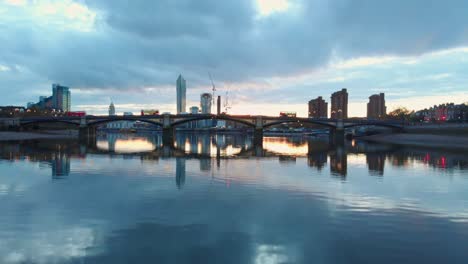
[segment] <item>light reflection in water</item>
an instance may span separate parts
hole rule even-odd
[[[356,143],[332,146],[326,142],[297,138],[265,138],[263,146],[253,146],[251,140],[243,135],[179,135],[177,148],[167,150],[162,147],[159,135],[127,135],[114,137],[115,149],[107,152],[111,136],[98,138],[96,146],[73,142],[0,143],[0,201],[7,201],[0,204],[0,263],[118,263],[122,259],[135,263],[166,259],[168,263],[211,262],[214,255],[219,263],[431,263],[462,263],[468,256],[463,248],[468,242],[468,210],[468,161],[464,153]],[[119,154],[118,140],[134,145],[129,152]]]
[[[97,148],[101,150],[119,153],[128,153],[149,152],[155,150],[157,147],[157,141],[151,141],[151,137],[147,137],[131,135],[125,134],[111,133],[107,134],[105,138],[97,138],[96,143]]]
[[[307,141],[300,139],[292,139],[295,141],[291,141],[291,138],[277,137],[265,137],[263,141],[263,148],[268,151],[279,154],[283,155],[300,156],[304,156],[308,154],[308,149],[309,149]]]

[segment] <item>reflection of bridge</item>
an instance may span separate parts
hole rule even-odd
[[[202,120],[222,120],[240,123],[253,130],[255,142],[260,142],[263,137],[263,130],[269,127],[281,124],[289,124],[293,123],[300,124],[313,124],[328,127],[331,135],[335,138],[340,138],[344,136],[344,129],[357,126],[366,126],[370,125],[388,127],[395,129],[402,129],[404,125],[400,122],[371,120],[335,119],[320,119],[312,118],[290,117],[255,116],[245,115],[222,115],[200,114],[193,115],[189,114],[173,115],[165,114],[167,115],[139,116],[96,116],[74,117],[26,117],[9,120],[10,124],[19,128],[25,127],[29,125],[35,125],[43,123],[64,123],[79,127],[81,137],[93,136],[97,126],[111,122],[120,121],[137,121],[149,123],[162,128],[163,132],[163,142],[172,144],[174,140],[175,127],[190,122]]]

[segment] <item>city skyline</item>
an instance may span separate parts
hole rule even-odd
[[[380,5],[369,3],[365,5],[343,1],[341,9],[333,1],[327,6],[323,0],[313,4],[301,0],[267,1],[241,1],[229,4],[202,3],[196,8],[179,3],[172,3],[161,8],[158,3],[151,2],[133,5],[129,8],[122,3],[110,4],[99,1],[88,3],[68,0],[59,2],[8,0],[0,4],[0,23],[10,25],[1,29],[0,86],[3,95],[0,99],[0,105],[22,105],[50,92],[50,83],[61,83],[70,87],[73,94],[72,110],[98,114],[107,114],[110,94],[121,112],[138,112],[142,109],[159,109],[163,112],[176,113],[174,78],[182,72],[190,84],[187,94],[186,106],[199,105],[199,95],[212,89],[207,73],[211,71],[218,90],[216,95],[223,95],[228,90],[233,103],[230,113],[276,115],[281,111],[295,111],[300,116],[308,116],[307,101],[320,96],[330,103],[329,94],[346,87],[349,94],[349,116],[366,116],[368,97],[376,93],[385,93],[387,113],[400,105],[416,111],[444,102],[462,103],[467,101],[468,80],[465,71],[468,66],[468,41],[463,24],[466,2],[460,1],[451,2],[437,1],[431,2],[432,8],[425,8],[426,2],[418,0],[409,4],[405,1],[394,1]],[[185,27],[185,21],[172,19],[174,11],[189,18],[194,27]],[[429,18],[439,16],[450,18],[442,24]],[[224,34],[226,27],[236,37],[232,38]],[[160,12],[160,20],[154,20],[153,12]],[[399,13],[399,21],[394,20],[390,13]],[[359,46],[352,41],[353,36],[359,36]],[[344,11],[358,14],[349,18]],[[274,30],[268,30],[273,24],[278,25]],[[204,16],[211,18],[207,20],[197,19]],[[415,9],[419,12],[401,12]]]

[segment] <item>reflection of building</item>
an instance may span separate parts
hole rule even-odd
[[[333,93],[331,97],[331,118],[341,119],[345,119],[348,118],[348,97],[347,88],[346,90],[345,88],[340,91]]]
[[[339,175],[343,177],[346,177],[347,173],[347,157],[346,153],[342,148],[338,147],[334,153],[330,154],[330,170],[332,174]]]
[[[308,117],[317,118],[327,118],[328,116],[328,103],[323,100],[321,96],[320,96],[315,99],[309,101],[308,108],[309,108]]]
[[[384,174],[384,170],[385,160],[386,156],[384,154],[374,153],[367,153],[366,155],[366,159],[370,175],[377,175],[381,176]]]
[[[211,158],[200,158],[200,170],[203,171],[210,171],[211,169]]]
[[[177,96],[177,114],[185,113],[186,111],[186,80],[180,74],[176,82]]]
[[[381,94],[376,94],[372,95],[369,97],[369,101],[367,105],[367,118],[374,119],[380,119],[385,117],[386,113],[386,109],[385,102],[384,93],[379,93]]]
[[[309,153],[308,156],[308,166],[316,168],[320,171],[325,165],[327,162],[327,156],[326,152],[316,152],[312,153]]]
[[[55,153],[55,154],[52,158],[51,162],[52,176],[54,178],[59,178],[64,176],[68,176],[70,172],[70,160],[69,156],[68,156],[63,153]]]
[[[280,155],[278,158],[280,164],[296,163],[296,157],[294,156]]]
[[[184,158],[176,158],[176,184],[179,189],[183,188],[184,184],[185,184],[186,172],[186,159]]]
[[[112,101],[109,107],[109,116],[115,116],[115,107]]]

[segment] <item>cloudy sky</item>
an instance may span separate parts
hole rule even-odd
[[[398,106],[420,109],[436,103],[449,102],[461,103],[468,100],[468,25],[467,18],[468,2],[464,0],[401,0],[385,1],[363,0],[242,0],[230,1],[208,0],[74,0],[0,0],[0,105],[24,105],[30,101],[38,101],[38,96],[51,94],[51,83],[58,83],[72,87],[72,108],[96,114],[105,113],[111,99],[115,103],[118,112],[129,111],[137,112],[142,108],[157,108],[163,111],[175,112],[175,81],[179,73],[187,79],[187,106],[198,105],[200,93],[211,91],[209,76],[210,72],[221,95],[229,91],[232,107],[229,113],[243,113],[276,115],[281,111],[296,111],[301,115],[307,115],[307,101],[321,95],[329,102],[331,93],[344,87],[348,89],[350,100],[349,112],[352,117],[365,115],[368,97],[374,93],[385,92],[389,111]]]

